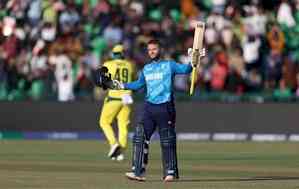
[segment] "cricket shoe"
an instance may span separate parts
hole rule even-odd
[[[177,178],[172,175],[168,175],[162,180],[165,182],[173,182],[179,179],[177,179]]]
[[[132,180],[142,182],[146,181],[146,179],[144,175],[145,174],[139,175],[141,176],[136,176],[134,172],[128,172],[124,175],[130,180]]]
[[[121,148],[119,145],[120,144],[116,144],[112,145],[108,154],[108,157],[111,158],[116,157],[118,154]]]
[[[116,161],[114,160],[121,162],[119,161],[123,161],[125,159],[123,154],[122,153],[116,156],[111,157],[111,160]]]
[[[124,154],[120,153],[122,154],[117,155],[116,160],[119,161],[123,161],[125,159]]]

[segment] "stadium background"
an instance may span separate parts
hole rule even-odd
[[[299,187],[299,156],[298,145],[299,137],[298,114],[299,79],[298,75],[299,51],[299,0],[84,0],[0,0],[0,188],[57,188],[88,189],[92,188],[129,189],[133,188],[150,189],[168,188],[247,189],[293,189]],[[118,163],[107,158],[107,145],[97,124],[103,97],[105,93],[93,85],[94,69],[110,57],[110,50],[113,45],[123,41],[126,51],[126,55],[140,70],[146,62],[145,42],[153,35],[163,42],[165,56],[186,64],[187,48],[191,47],[193,38],[192,20],[206,21],[205,46],[209,52],[202,62],[195,93],[191,98],[188,94],[189,77],[177,77],[175,81],[177,105],[178,154],[181,177],[179,182],[166,184],[161,182],[161,162],[159,142],[153,141],[150,148],[150,164],[147,174],[147,183],[133,183],[124,178],[124,172],[128,170],[133,146],[129,145],[125,161]],[[131,127],[133,127],[143,98],[141,90],[134,95],[135,101]],[[74,94],[64,99],[63,83],[64,79],[71,81],[67,88]]]
[[[175,78],[176,95],[179,110],[178,131],[189,134],[195,132],[200,135],[183,135],[183,139],[214,139],[214,133],[223,134],[224,139],[252,139],[253,134],[262,134],[265,140],[298,140],[299,129],[296,123],[296,105],[299,94],[298,54],[299,44],[299,1],[225,0],[210,0],[198,1],[194,0],[168,1],[156,0],[150,1],[106,0],[1,0],[0,6],[0,74],[1,138],[24,138],[24,131],[51,132],[62,131],[71,133],[64,133],[57,138],[79,138],[74,132],[81,131],[92,132],[89,137],[100,138],[97,122],[101,102],[105,92],[93,85],[94,70],[110,57],[110,50],[115,44],[124,43],[126,55],[140,70],[147,61],[145,45],[148,39],[155,36],[162,41],[165,56],[183,63],[187,61],[187,49],[193,45],[193,20],[206,21],[205,46],[208,51],[207,55],[202,61],[202,66],[198,73],[198,80],[194,97],[188,96],[189,76],[179,76]],[[71,78],[71,89],[74,95],[66,99],[60,99],[58,93],[63,94],[58,83],[62,80],[59,74]],[[135,94],[135,113],[143,97],[141,90]],[[67,63],[71,66],[59,66]],[[47,132],[43,137],[48,138]]]

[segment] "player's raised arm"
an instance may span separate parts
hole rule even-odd
[[[178,63],[174,61],[172,61],[171,64],[171,68],[175,74],[187,74],[191,73],[192,69],[192,68],[191,64],[184,64]]]
[[[190,48],[188,49],[189,63],[190,64],[183,64],[175,62],[171,62],[171,66],[174,73],[177,74],[187,74],[191,73],[193,67],[196,67],[198,62],[196,61],[192,61],[193,55],[193,50],[194,49]],[[204,48],[197,52],[198,53],[200,54],[198,56],[201,58],[205,56],[206,54],[206,52],[205,48]]]

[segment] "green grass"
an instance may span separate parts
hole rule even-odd
[[[277,143],[229,142],[225,143],[221,142],[179,142],[178,148],[179,154],[179,164],[181,177],[180,181],[173,183],[165,183],[161,182],[161,164],[159,143],[155,143],[151,144],[150,158],[150,163],[147,174],[147,182],[142,183],[138,183],[127,180],[123,175],[130,168],[130,164],[131,149],[129,148],[127,154],[127,160],[121,163],[109,160],[106,156],[108,148],[106,143],[98,141],[0,141],[0,188],[7,189],[29,188],[44,189],[129,189],[137,188],[145,189],[157,189],[161,188],[182,189],[198,188],[209,189],[279,189],[299,189],[299,143]]]

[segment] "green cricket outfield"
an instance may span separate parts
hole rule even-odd
[[[84,140],[80,141],[76,140],[66,141],[36,140],[0,140],[0,188],[7,189],[19,189],[23,188],[30,189],[130,189],[134,188],[143,189],[157,189],[161,188],[182,189],[200,188],[209,189],[299,189],[299,143],[283,142],[207,142],[187,142],[179,141],[178,146],[180,174],[181,178],[179,181],[171,183],[163,183],[161,180],[161,163],[159,142],[154,142],[151,144],[150,155],[150,162],[147,174],[147,181],[142,183],[127,180],[123,174],[130,169],[131,148],[129,148],[126,154],[126,160],[122,162],[116,162],[109,160],[106,156],[108,149],[105,142],[92,140],[88,141]]]

